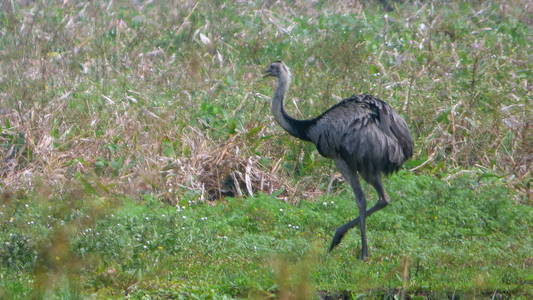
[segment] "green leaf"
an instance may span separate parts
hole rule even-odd
[[[260,125],[250,129],[246,134],[246,137],[249,138],[255,137],[264,127],[263,125]]]
[[[161,146],[161,150],[163,155],[167,157],[175,157],[176,154],[175,151],[173,143],[167,138],[166,138],[162,141]]]

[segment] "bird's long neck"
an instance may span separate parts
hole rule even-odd
[[[288,115],[284,109],[283,105],[283,101],[288,90],[290,82],[290,75],[284,72],[279,76],[277,83],[277,87],[274,94],[272,102],[271,110],[273,114],[275,119],[280,125],[283,128],[290,134],[295,137],[304,140],[309,140],[306,133],[309,126],[309,121],[305,120],[297,120]]]

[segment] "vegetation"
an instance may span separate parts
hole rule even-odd
[[[527,299],[533,295],[533,214],[531,192],[531,148],[532,8],[528,1],[493,1],[415,2],[391,2],[388,11],[379,2],[354,2],[172,1],[133,2],[127,1],[3,1],[0,14],[0,299],[76,299],[81,298],[190,299],[360,297],[429,299],[482,297]],[[394,204],[368,219],[368,229],[371,258],[367,263],[356,260],[359,241],[354,231],[332,255],[324,253],[335,228],[358,213],[351,192],[339,179],[331,162],[320,157],[312,145],[294,141],[275,124],[268,109],[272,86],[261,78],[261,72],[271,61],[282,59],[292,68],[294,79],[286,108],[299,118],[310,118],[344,97],[367,92],[389,102],[407,119],[415,139],[415,157],[385,183]]]

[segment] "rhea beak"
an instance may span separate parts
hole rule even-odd
[[[263,78],[264,78],[268,77],[273,76],[273,75],[270,69],[266,69],[263,74]]]

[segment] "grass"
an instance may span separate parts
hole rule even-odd
[[[500,184],[492,182],[480,182],[475,178],[456,179],[449,185],[428,176],[415,176],[403,172],[391,178],[388,187],[395,202],[391,207],[369,220],[370,262],[362,262],[357,259],[359,240],[355,229],[334,253],[328,255],[325,251],[336,226],[353,217],[356,210],[349,190],[342,188],[332,195],[320,197],[317,201],[303,201],[298,205],[286,203],[267,195],[244,198],[229,198],[215,205],[193,201],[181,203],[178,208],[166,205],[150,196],[135,200],[119,197],[117,209],[102,208],[109,204],[101,201],[101,196],[79,191],[78,200],[57,211],[46,211],[50,203],[59,199],[44,199],[36,194],[12,203],[9,207],[11,221],[2,227],[2,291],[7,298],[26,299],[32,292],[54,295],[96,295],[100,298],[128,296],[138,300],[144,297],[186,297],[214,298],[224,295],[228,297],[272,297],[278,293],[301,295],[313,291],[345,291],[355,296],[369,293],[376,296],[385,291],[404,288],[409,295],[429,295],[436,298],[454,292],[462,297],[481,296],[496,292],[512,294],[519,298],[531,294],[531,231],[533,212],[531,207],[511,204],[508,190]],[[402,275],[405,267],[409,275]]]
[[[527,297],[531,295],[531,120],[531,4],[527,1],[454,1],[445,5],[435,2],[392,2],[392,11],[385,11],[378,2],[265,3],[261,1],[87,2],[7,2],[0,5],[0,200],[0,260],[0,298],[166,298],[311,298],[321,295],[418,298]],[[395,203],[369,220],[370,263],[356,261],[358,242],[356,229],[331,256],[324,253],[335,227],[356,215],[351,193],[341,184],[331,162],[320,157],[312,145],[296,142],[275,125],[268,108],[272,85],[260,77],[262,68],[281,58],[295,74],[286,109],[297,118],[313,117],[340,99],[358,93],[371,93],[391,103],[407,120],[416,142],[414,158],[386,184]]]

